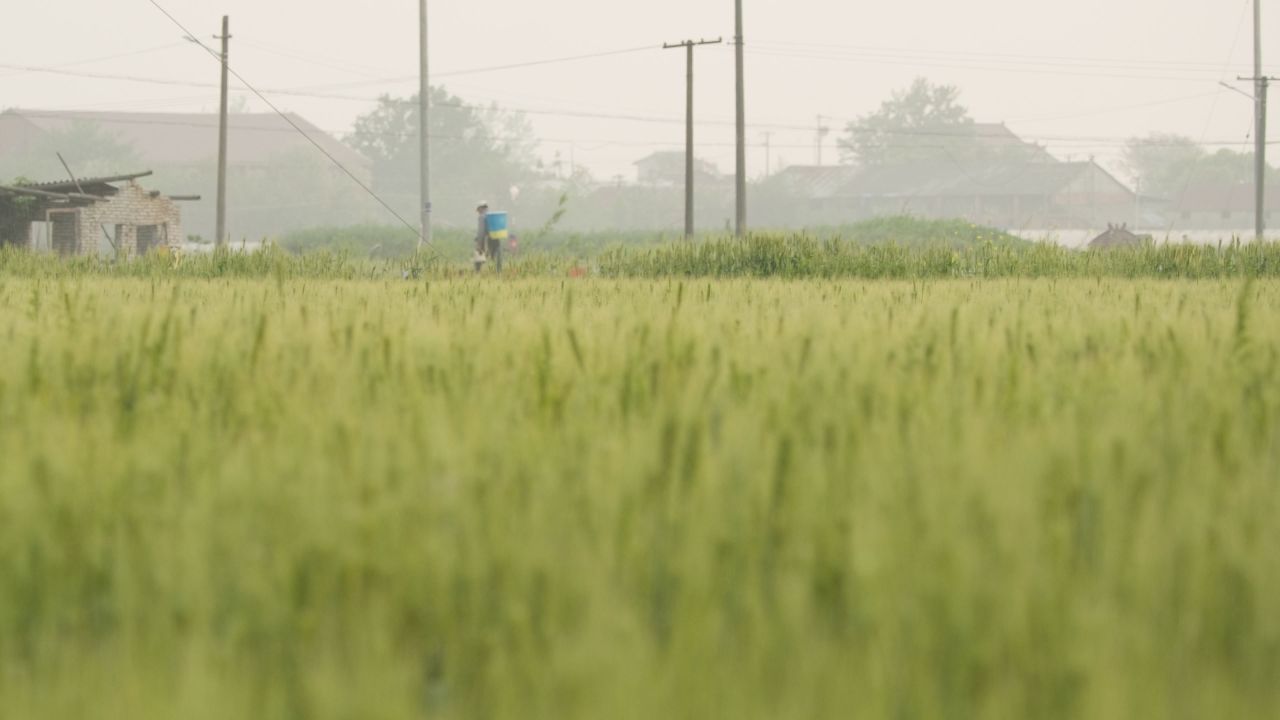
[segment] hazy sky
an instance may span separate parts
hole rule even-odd
[[[836,126],[873,109],[892,91],[920,76],[957,85],[978,121],[1006,122],[1025,138],[1044,141],[1060,158],[1097,156],[1113,166],[1124,137],[1170,131],[1243,149],[1252,128],[1249,100],[1217,85],[1251,71],[1250,0],[917,0],[897,3],[841,0],[746,0],[750,161],[753,175],[766,169],[765,132],[771,132],[771,165],[813,163],[817,116]],[[664,41],[733,35],[732,0],[466,0],[432,0],[432,67],[438,83],[469,100],[528,110],[549,161],[558,151],[567,167],[571,157],[602,177],[632,173],[630,162],[656,149],[683,147],[684,52],[656,50]],[[324,3],[302,0],[161,0],[161,4],[205,40],[214,34],[223,13],[232,17],[232,65],[262,89],[299,89],[351,98],[278,97],[279,106],[299,112],[326,130],[344,133],[379,93],[412,94],[415,75],[417,58],[417,1],[405,0]],[[16,71],[13,66],[58,66],[65,72],[137,76],[183,83],[216,83],[218,68],[147,0],[62,0],[14,8],[23,20],[7,22],[0,43],[0,107],[170,111],[216,111],[216,89]],[[699,153],[729,171],[732,166],[733,61],[727,44],[698,51]],[[655,49],[585,60],[494,72],[451,74],[457,71],[644,47]],[[1273,75],[1280,66],[1280,3],[1264,20]],[[827,143],[824,161],[836,158],[833,136]],[[635,116],[671,122],[640,122]]]

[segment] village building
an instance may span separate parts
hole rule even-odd
[[[1133,218],[1138,209],[1136,194],[1094,161],[1076,162],[992,159],[967,164],[930,162],[867,168],[845,167],[790,167],[771,180],[807,203],[806,214],[812,224],[842,224],[891,214],[943,219],[957,218],[1008,230],[1104,227],[1107,223]]]
[[[1188,184],[1186,188],[1164,203],[1162,209],[1170,229],[1179,232],[1212,231],[1230,231],[1242,234],[1252,233],[1255,221],[1255,190],[1252,182],[1210,182],[1202,181]],[[1280,188],[1270,182],[1266,187],[1265,208],[1280,207]],[[1274,213],[1268,209],[1265,213],[1265,220],[1270,226]]]
[[[199,198],[166,196],[143,187],[137,180],[151,175],[150,171],[117,176],[5,186],[0,186],[0,245],[9,245],[70,256],[105,254],[127,257],[144,255],[152,251],[178,247],[183,237],[182,213],[178,202]]]
[[[1123,182],[1092,160],[1072,162],[1060,161],[1037,144],[1025,142],[1002,124],[974,124],[959,145],[938,150],[926,146],[910,161],[868,166],[791,166],[769,179],[768,184],[796,200],[803,213],[789,222],[835,225],[890,215],[909,215],[926,218],[959,219],[1012,231],[1098,228],[1135,219],[1139,211],[1138,198]]]
[[[682,151],[663,151],[653,153],[635,162],[638,184],[648,186],[683,187],[686,175],[686,154]],[[695,183],[709,183],[713,184],[723,182],[724,177],[713,163],[694,156]]]

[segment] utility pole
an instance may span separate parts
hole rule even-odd
[[[736,78],[736,218],[735,236],[741,237],[745,236],[747,223],[746,172],[745,86],[744,73],[744,41],[742,0],[735,0],[735,56]]]
[[[1254,0],[1254,68],[1255,100],[1255,228],[1257,241],[1263,241],[1265,232],[1265,188],[1266,178],[1267,98],[1270,79],[1264,76],[1262,67],[1261,0]]]
[[[229,42],[231,38],[229,30],[229,16],[222,16],[222,34],[214,39],[221,39],[221,85],[216,207],[216,232],[215,245],[219,247],[224,246],[228,241],[226,225],[227,155],[229,99],[228,95],[229,55]]]
[[[1254,83],[1254,92],[1251,96],[1223,82],[1219,84],[1252,98],[1255,106],[1255,238],[1259,241],[1263,241],[1266,228],[1266,197],[1265,192],[1267,167],[1266,158],[1267,134],[1267,109],[1269,86],[1273,78],[1263,75],[1262,61],[1261,0],[1253,0],[1254,20],[1254,72],[1252,77],[1237,77],[1241,81],[1247,80]]]
[[[823,166],[823,149],[825,138],[830,133],[830,128],[823,124],[824,116],[818,114],[817,119],[815,142],[816,154],[816,166]]]
[[[715,40],[686,41],[672,44],[664,44],[664,49],[685,48],[687,60],[686,137],[685,166],[685,238],[693,237],[695,231],[694,212],[694,174],[695,164],[694,141],[694,47],[723,43],[722,37]]]
[[[420,90],[419,95],[420,165],[421,232],[417,249],[421,251],[423,245],[432,243],[432,207],[430,187],[430,140],[429,135],[430,121],[429,45],[427,0],[420,0]]]

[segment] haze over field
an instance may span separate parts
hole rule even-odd
[[[986,719],[1275,718],[1280,692],[1280,232],[1280,166],[1266,164],[1265,85],[1251,51],[1275,39],[1280,0],[919,0],[901,3],[800,0],[431,0],[433,75],[419,86],[419,7],[428,0],[64,0],[11,5],[0,58],[0,720],[317,720]],[[697,138],[685,131],[686,56],[697,59]],[[230,62],[212,49],[222,16],[231,15]],[[734,7],[746,10],[746,43],[732,44]],[[745,53],[746,130],[738,91]]]
[[[1024,138],[1045,143],[1062,159],[1093,157],[1115,169],[1125,137],[1168,131],[1245,150],[1252,123],[1250,103],[1216,84],[1250,72],[1251,47],[1246,0],[1147,0],[1050,3],[1019,0],[923,1],[895,5],[804,0],[751,0],[747,5],[749,160],[753,177],[765,170],[764,132],[772,132],[772,163],[812,163],[817,115],[833,126],[874,110],[885,97],[917,76],[957,86],[976,121],[1006,122]],[[733,35],[731,2],[550,0],[534,3],[476,0],[464,4],[438,2],[431,8],[434,79],[466,100],[528,110],[545,161],[583,164],[599,178],[633,174],[632,161],[654,150],[682,146],[683,54],[656,49],[665,41]],[[0,59],[0,107],[212,112],[217,106],[217,65],[189,43],[149,2],[67,1],[23,6],[21,32],[8,32]],[[278,97],[279,103],[339,135],[383,93],[407,97],[416,89],[417,4],[409,0],[320,5],[300,0],[170,1],[164,6],[205,39],[215,33],[222,13],[233,17],[233,65],[259,87],[341,95],[347,98]],[[732,170],[732,51],[727,44],[699,54],[700,155]],[[652,49],[576,62],[481,73],[453,74],[465,70],[644,47]],[[22,71],[17,66],[59,67],[62,72],[133,76],[209,87],[132,82]],[[1280,37],[1273,15],[1265,19],[1264,43]],[[625,121],[619,115],[665,118],[673,122]],[[826,161],[835,159],[835,136],[830,136]],[[246,109],[265,109],[248,97]]]

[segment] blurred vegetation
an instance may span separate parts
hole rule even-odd
[[[366,264],[278,252],[194,258],[178,270],[210,281],[92,276],[105,266],[53,263],[85,272],[51,279],[11,277],[15,254],[0,257],[0,667],[0,717],[48,720],[422,720],[730,718],[1034,718],[1038,720],[1188,718],[1272,719],[1280,700],[1280,484],[1276,480],[1280,419],[1280,286],[1274,281],[1165,282],[1120,280],[893,282],[726,280],[323,281]],[[1111,253],[1118,267],[1141,254]]]

